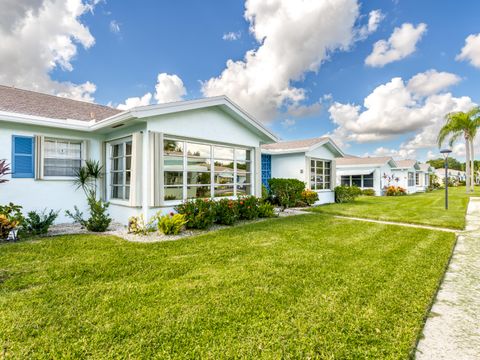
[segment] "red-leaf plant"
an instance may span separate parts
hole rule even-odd
[[[10,165],[5,161],[7,160],[3,159],[1,160],[0,161],[0,183],[4,183],[8,181],[8,179],[3,179],[4,176],[11,174],[10,167]]]

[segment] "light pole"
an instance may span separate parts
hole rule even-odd
[[[452,150],[448,149],[444,149],[439,152],[443,154],[445,161],[445,209],[448,210],[448,157]]]

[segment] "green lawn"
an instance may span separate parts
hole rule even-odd
[[[454,245],[454,235],[449,233],[336,219],[320,214],[311,214],[256,223],[172,242],[149,244],[130,243],[115,237],[82,235],[44,239],[0,246],[0,345],[7,358],[243,358],[306,358],[311,357],[349,359],[367,358],[378,359],[406,358],[411,352]]]
[[[353,203],[339,204],[331,204],[317,207],[312,209],[312,211],[330,214],[400,222],[429,225],[457,229],[463,229],[465,226],[465,216],[469,198],[471,195],[467,195],[465,191],[465,187],[459,187],[455,188],[449,188],[449,207],[448,211],[444,209],[445,203],[444,190],[438,190],[427,193],[419,193],[406,196],[396,197],[361,197],[357,199]],[[477,188],[473,196],[480,196],[480,190]]]

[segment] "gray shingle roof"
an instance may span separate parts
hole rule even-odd
[[[346,157],[344,158],[340,158],[336,159],[336,161],[337,165],[341,166],[356,165],[367,165],[378,166],[383,165],[394,159],[391,157]]]
[[[417,162],[416,160],[412,159],[407,159],[405,160],[397,160],[396,162],[399,168],[409,168],[414,167]]]
[[[0,110],[10,112],[56,119],[70,119],[86,121],[95,120],[101,120],[122,112],[121,111],[107,106],[55,96],[38,92],[0,85]]]
[[[287,141],[283,141],[271,144],[262,145],[262,149],[269,150],[294,150],[307,149],[311,147],[320,142],[329,140],[329,137],[318,137],[316,138],[305,139],[299,140]]]

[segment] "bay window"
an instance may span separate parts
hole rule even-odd
[[[331,188],[331,161],[311,159],[310,186],[312,190],[325,190]]]
[[[58,139],[48,138],[44,138],[44,152],[43,159],[44,167],[43,169],[45,177],[74,177],[82,165],[82,158],[83,146],[82,141]]]
[[[252,194],[251,181],[251,150],[193,142],[166,138],[164,142],[163,170],[164,182],[164,201],[233,196]]]

